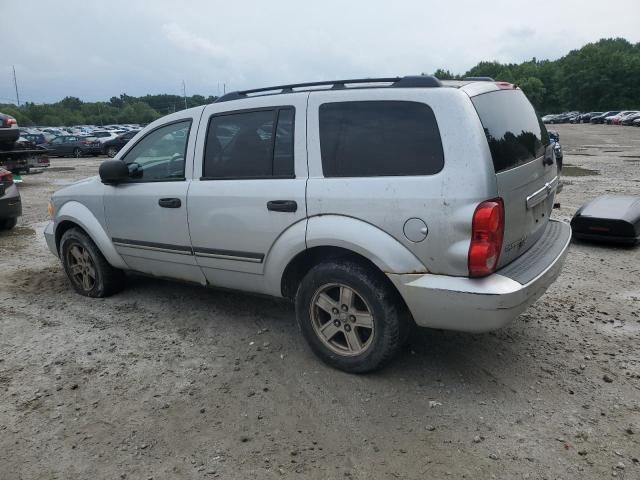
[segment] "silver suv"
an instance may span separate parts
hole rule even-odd
[[[282,86],[227,94],[214,103],[168,115],[142,129],[116,157],[101,164],[99,177],[90,178],[54,193],[50,207],[52,220],[44,232],[51,251],[60,258],[73,287],[82,295],[102,298],[123,288],[124,270],[293,299],[301,331],[315,353],[330,365],[351,372],[366,372],[382,365],[399,351],[412,325],[475,332],[497,329],[509,323],[545,292],[559,274],[572,233],[567,224],[549,219],[558,182],[557,169],[547,132],[523,92],[509,83],[483,81],[440,81],[432,76],[336,81]]]

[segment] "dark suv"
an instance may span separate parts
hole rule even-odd
[[[102,144],[102,153],[103,153],[112,158],[140,131],[138,130],[134,130],[122,134],[115,138],[107,141]]]

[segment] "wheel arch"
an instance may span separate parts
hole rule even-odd
[[[60,209],[56,217],[56,224],[54,233],[56,249],[60,252],[60,243],[63,233],[74,227],[82,229],[91,238],[108,262],[115,268],[126,269],[128,268],[122,257],[118,254],[104,229],[98,220],[88,208],[75,200],[64,204]]]

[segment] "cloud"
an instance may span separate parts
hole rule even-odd
[[[221,45],[216,45],[208,39],[195,34],[187,30],[175,23],[170,23],[162,25],[162,30],[167,39],[171,43],[175,46],[189,52],[200,52],[213,59],[220,60],[225,60],[230,59],[231,55],[227,48]]]

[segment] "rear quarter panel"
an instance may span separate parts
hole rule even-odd
[[[413,254],[430,272],[463,276],[468,274],[467,259],[473,212],[479,202],[497,196],[496,180],[485,135],[476,112],[467,95],[459,90],[450,88],[416,89],[383,88],[341,92],[312,92],[309,98],[308,117],[308,152],[310,176],[307,189],[307,206],[311,224],[313,216],[332,214],[355,218],[385,232]],[[442,140],[445,162],[444,168],[438,174],[426,176],[397,176],[354,178],[323,178],[319,132],[319,108],[322,103],[359,100],[400,100],[426,103],[434,112]],[[428,236],[421,242],[412,242],[403,233],[405,222],[411,218],[421,218],[428,226]],[[340,228],[336,225],[335,237],[340,237]],[[361,235],[368,235],[365,228]]]

